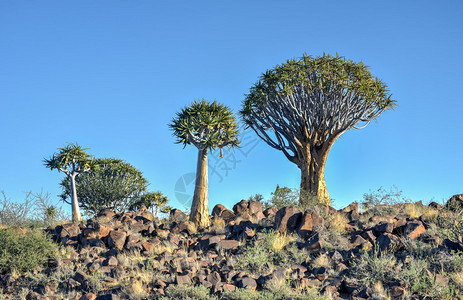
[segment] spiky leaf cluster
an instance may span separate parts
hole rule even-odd
[[[60,152],[55,154],[49,159],[44,159],[43,161],[46,167],[52,170],[56,169],[69,175],[75,173],[88,172],[97,168],[97,165],[95,164],[93,156],[87,153],[88,148],[83,148],[77,144],[72,143],[68,143],[65,147],[59,148]]]
[[[98,168],[91,172],[82,174],[76,177],[76,187],[79,198],[79,206],[90,215],[98,213],[102,209],[111,209],[117,211],[125,211],[137,201],[139,201],[139,197],[146,191],[149,182],[144,178],[143,173],[130,164],[122,160],[113,158],[102,158],[100,159],[95,159],[94,163]],[[63,190],[60,196],[63,201],[67,202],[71,195],[71,189],[69,181],[65,177],[60,184]]]
[[[195,100],[191,105],[187,106],[177,113],[177,117],[173,119],[169,126],[173,131],[173,135],[177,137],[177,143],[183,143],[184,146],[191,144],[201,150],[237,146],[239,145],[238,134],[238,126],[234,116],[232,110],[228,107],[215,101],[211,102],[203,99],[201,100]]]
[[[297,148],[306,143],[318,146],[331,136],[337,136],[348,129],[357,128],[359,123],[365,126],[383,112],[394,107],[396,103],[391,97],[386,84],[372,75],[368,68],[361,62],[357,63],[339,56],[324,55],[320,57],[313,57],[305,54],[299,59],[292,59],[283,64],[265,72],[257,83],[253,86],[243,102],[243,107],[240,113],[246,124],[254,129],[258,135],[274,148],[284,151],[286,156],[292,160],[296,158]],[[273,133],[275,137],[269,135],[269,131]]]

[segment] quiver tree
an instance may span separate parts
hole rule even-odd
[[[44,159],[43,161],[46,167],[52,170],[57,169],[57,170],[66,174],[70,184],[72,212],[72,218],[73,222],[77,222],[82,221],[82,219],[79,207],[76,185],[76,176],[80,174],[92,171],[97,169],[97,167],[92,156],[86,153],[87,148],[83,148],[77,144],[69,143],[65,147],[59,148],[60,152],[55,154],[49,159]]]
[[[96,170],[79,175],[75,180],[77,193],[79,196],[79,206],[87,215],[96,214],[103,209],[110,209],[116,211],[127,211],[135,202],[139,201],[140,196],[147,190],[148,182],[144,177],[142,172],[130,164],[122,160],[114,158],[100,158],[94,160],[94,164],[98,167]],[[63,201],[67,203],[72,193],[70,182],[65,177],[60,184],[63,191],[60,196]]]
[[[151,211],[154,216],[158,216],[159,213],[169,213],[172,208],[166,204],[168,204],[168,197],[164,195],[159,191],[155,192],[151,192],[143,194],[138,200],[131,205],[130,210],[136,210],[144,206],[148,209],[151,209]]]
[[[320,57],[313,57],[305,54],[298,60],[289,60],[285,63],[265,72],[251,89],[243,102],[243,107],[240,113],[245,123],[255,131],[259,137],[272,147],[283,152],[287,159],[296,164],[301,171],[301,201],[303,195],[315,195],[321,203],[331,204],[324,177],[324,170],[329,150],[338,137],[351,128],[363,128],[385,111],[394,107],[396,103],[392,98],[385,83],[371,74],[368,68],[361,62],[357,63],[339,56],[324,55]]]
[[[208,193],[208,180],[207,157],[208,150],[219,148],[222,157],[222,147],[235,147],[239,145],[238,134],[238,126],[230,108],[215,101],[211,102],[204,100],[195,100],[191,105],[187,106],[177,113],[177,117],[173,119],[169,127],[173,131],[173,135],[177,137],[177,143],[183,143],[184,147],[187,145],[194,145],[198,150],[198,157],[195,186],[193,200],[190,214],[190,218],[196,225],[203,226],[209,225]]]

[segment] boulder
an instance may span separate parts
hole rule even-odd
[[[414,239],[418,238],[421,234],[425,232],[426,230],[422,222],[420,221],[408,221],[404,228],[404,236],[413,240]]]
[[[245,276],[247,277],[243,277],[237,280],[238,287],[241,288],[245,288],[253,290],[256,290],[257,286],[257,281],[250,277]]]
[[[378,244],[380,251],[392,250],[396,248],[396,247],[400,245],[400,239],[396,236],[392,234],[388,233],[384,233],[378,237],[376,241]]]
[[[459,212],[463,210],[463,194],[458,194],[453,196],[446,202],[446,203],[444,207],[449,210],[455,212]]]
[[[236,215],[242,214],[249,213],[249,202],[246,200],[241,200],[241,201],[234,205],[233,207],[233,211],[235,214]]]
[[[187,218],[186,214],[181,211],[182,210],[176,209],[172,209],[170,212],[170,218],[174,220],[179,221],[187,219]]]
[[[296,231],[302,238],[306,239],[310,237],[312,233],[313,229],[314,226],[321,225],[324,223],[324,219],[320,216],[314,211],[309,210],[305,212],[304,213],[301,218],[297,227]]]
[[[263,210],[263,207],[262,202],[258,201],[249,201],[249,210],[250,214],[254,215],[260,212],[261,214]]]
[[[293,206],[282,207],[276,214],[275,217],[274,230],[278,232],[283,233],[294,231],[297,227],[299,220],[302,215],[301,211],[297,208]]]
[[[113,248],[117,248],[118,250],[122,250],[125,244],[126,239],[127,237],[127,233],[123,231],[114,231],[114,230],[109,233],[107,241],[108,247]]]
[[[217,242],[217,247],[226,250],[234,250],[238,248],[240,244],[240,242],[236,240],[221,240]]]

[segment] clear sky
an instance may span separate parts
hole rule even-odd
[[[463,85],[463,4],[462,0],[448,1],[272,1],[268,0],[244,1],[16,1],[0,1],[0,188],[13,200],[21,201],[26,191],[46,191],[58,202],[60,173],[45,168],[42,162],[67,142],[77,142],[97,157],[116,157],[127,161],[143,172],[151,184],[150,190],[159,190],[168,196],[173,206],[182,208],[193,191],[191,177],[196,167],[197,152],[193,146],[185,148],[176,143],[167,126],[177,111],[197,98],[216,99],[238,112],[245,94],[265,70],[305,53],[316,56],[326,53],[341,55],[370,66],[372,73],[386,82],[399,106],[395,111],[388,111],[365,129],[347,132],[332,148],[328,158],[325,174],[328,189],[338,208],[362,199],[362,195],[372,189],[396,185],[411,200],[440,201],[463,191],[462,89]],[[243,134],[243,149],[225,153],[225,158],[218,162],[213,155],[210,162],[209,194],[210,208],[219,202],[231,208],[233,204],[256,193],[269,197],[276,185],[298,187],[300,182],[300,170],[280,152],[271,148],[250,131]]]

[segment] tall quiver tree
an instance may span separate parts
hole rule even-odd
[[[260,138],[272,147],[283,152],[287,159],[296,164],[301,171],[301,201],[303,195],[315,195],[321,203],[331,204],[324,177],[324,170],[329,151],[336,139],[348,130],[354,128],[358,129],[363,128],[385,111],[395,107],[396,103],[392,98],[385,83],[372,75],[368,68],[361,62],[357,63],[339,56],[324,55],[320,57],[313,57],[305,54],[299,59],[294,59],[265,72],[251,89],[243,102],[243,107],[240,113],[246,124],[254,130]]]
[[[195,187],[192,205],[191,207],[190,218],[196,225],[203,226],[209,225],[208,191],[208,179],[207,158],[208,150],[219,148],[222,157],[222,147],[235,147],[239,145],[238,132],[238,125],[231,109],[215,101],[211,102],[203,99],[201,100],[196,100],[190,105],[182,109],[168,126],[173,130],[173,135],[177,137],[177,143],[183,143],[184,147],[187,145],[194,145],[198,150],[198,156]]]
[[[71,192],[72,218],[73,223],[82,221],[82,217],[80,211],[77,194],[76,183],[76,176],[82,173],[89,172],[96,169],[97,167],[92,156],[86,153],[87,148],[83,148],[77,144],[69,143],[65,147],[59,148],[60,152],[54,154],[51,158],[42,160],[46,167],[52,170],[57,169],[57,170],[66,174],[70,182]]]

